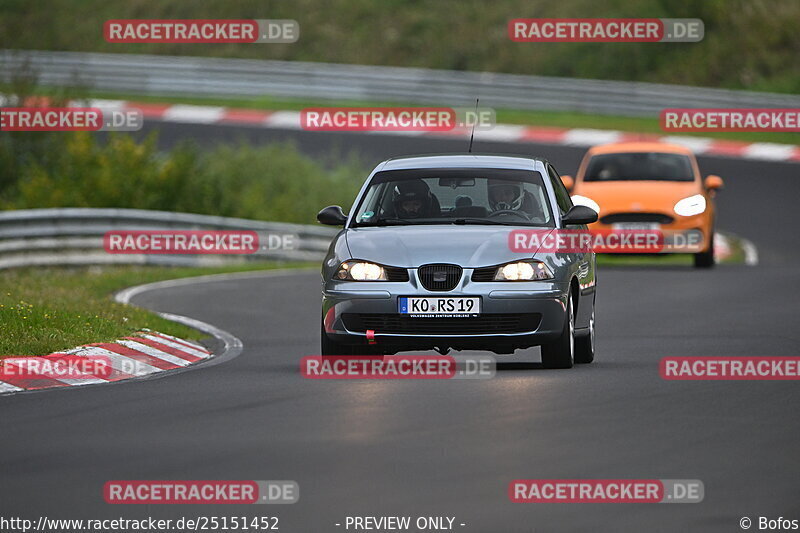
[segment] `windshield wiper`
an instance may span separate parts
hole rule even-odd
[[[520,224],[515,224],[498,221],[489,219],[471,218],[459,218],[452,221],[452,224],[461,225],[473,224],[488,225],[493,225],[514,226]]]
[[[365,223],[361,223],[357,224],[357,227],[370,227],[379,226],[402,225],[406,225],[413,224],[413,222],[404,219],[394,218],[378,218],[375,222]]]
[[[426,219],[421,222],[413,222],[417,219],[381,218],[380,218],[374,222],[366,223],[358,223],[355,227],[376,227],[399,225],[438,225],[445,224],[468,225],[468,224],[483,225],[519,226],[519,224],[497,221],[489,219],[473,218],[460,218],[452,220],[436,220]]]

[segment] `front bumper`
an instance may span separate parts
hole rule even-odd
[[[373,343],[380,349],[389,353],[402,350],[442,348],[491,350],[500,353],[511,353],[514,349],[535,346],[555,340],[563,329],[569,284],[550,281],[520,282],[471,282],[472,269],[465,268],[461,283],[452,291],[427,291],[419,282],[412,268],[409,282],[350,282],[328,281],[323,290],[323,318],[326,334],[336,342],[353,345]],[[481,298],[481,314],[475,318],[409,318],[398,314],[398,298],[403,296],[420,296],[443,297],[476,296]]]
[[[707,250],[711,244],[711,234],[713,230],[713,224],[711,216],[707,212],[701,214],[688,217],[671,216],[672,222],[664,224],[660,224],[659,228],[663,235],[663,248],[659,253],[699,253]],[[615,225],[597,222],[588,226],[590,232],[607,233],[615,230]],[[628,250],[624,253],[636,253]],[[612,216],[617,213],[608,213]],[[643,253],[653,253],[647,251]]]

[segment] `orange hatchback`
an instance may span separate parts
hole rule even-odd
[[[588,206],[599,213],[599,221],[589,226],[592,231],[633,230],[659,230],[672,236],[687,236],[680,242],[691,242],[683,248],[676,246],[670,249],[694,253],[694,266],[707,268],[714,266],[714,230],[715,212],[713,197],[723,184],[721,177],[710,175],[703,180],[693,153],[683,146],[654,142],[627,142],[592,147],[584,157],[574,180],[569,176],[563,176],[562,180],[571,193],[574,204]]]

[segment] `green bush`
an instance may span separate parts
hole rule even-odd
[[[366,174],[358,160],[351,157],[329,169],[301,153],[294,145],[287,143],[253,146],[247,144],[225,145],[202,151],[189,144],[183,144],[166,153],[157,151],[155,134],[140,142],[128,135],[111,135],[106,142],[99,142],[94,134],[80,132],[52,134],[34,138],[28,133],[15,134],[0,133],[0,163],[4,169],[0,175],[0,206],[5,209],[56,207],[111,207],[152,209],[300,223],[314,223],[317,211],[323,206],[336,203],[348,206]]]

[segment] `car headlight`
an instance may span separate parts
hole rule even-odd
[[[553,278],[553,274],[549,267],[543,263],[538,261],[524,261],[505,264],[498,267],[494,277],[494,281],[526,281],[545,280]]]
[[[371,262],[348,260],[341,264],[337,272],[335,273],[334,278],[339,280],[358,281],[372,281],[387,280],[386,271],[382,266]]]
[[[697,194],[678,201],[674,206],[675,213],[682,216],[691,216],[703,213],[706,209],[706,198],[701,194]]]
[[[580,205],[588,207],[593,210],[599,214],[600,212],[600,206],[595,201],[590,198],[584,196],[578,195],[572,195],[571,198],[574,205]]]

